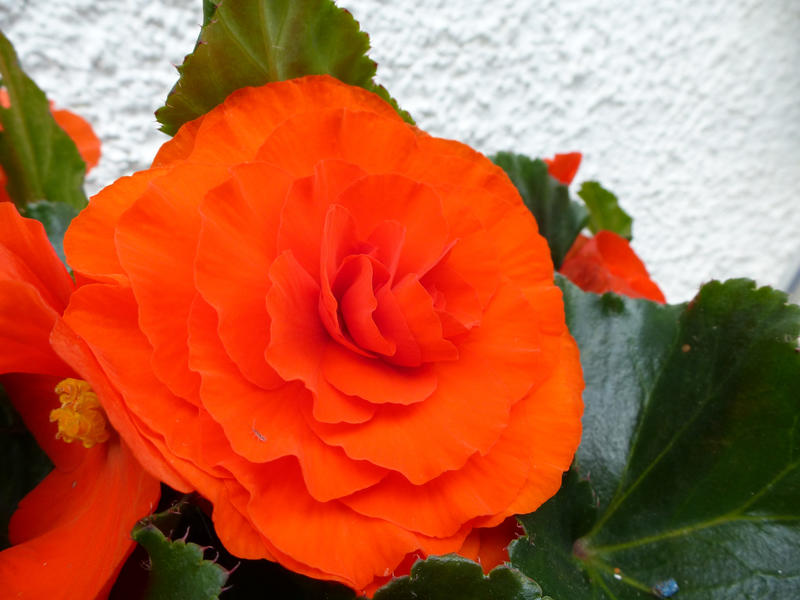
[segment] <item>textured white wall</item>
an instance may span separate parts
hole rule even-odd
[[[424,128],[435,135],[459,139],[487,153],[507,148],[536,156],[580,149],[586,155],[578,179],[598,178],[635,218],[634,245],[672,302],[687,299],[707,279],[746,276],[765,284],[785,286],[800,262],[800,216],[796,199],[800,183],[800,8],[798,0],[675,0],[655,2],[636,0],[342,0],[371,35],[380,79]],[[104,143],[103,159],[89,181],[90,192],[133,170],[147,166],[163,137],[152,115],[177,77],[172,67],[192,48],[201,16],[201,0],[0,0],[0,26],[15,44],[26,69],[60,105],[74,109],[92,121]]]

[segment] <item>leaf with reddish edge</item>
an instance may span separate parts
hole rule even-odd
[[[147,586],[144,596],[145,600],[164,600],[181,598],[183,600],[217,600],[228,578],[229,572],[216,562],[204,559],[205,548],[183,539],[171,540],[158,527],[173,522],[173,516],[180,511],[180,505],[142,520],[134,527],[131,536],[149,552],[150,566]]]
[[[206,21],[195,49],[178,69],[180,76],[163,106],[155,113],[164,132],[174,136],[181,125],[206,113],[237,89],[314,74],[329,74],[348,84],[362,87],[377,94],[390,103],[407,122],[414,123],[408,113],[402,111],[384,88],[373,82],[377,64],[366,56],[370,41],[349,12],[339,8],[330,0],[239,0],[235,2],[216,2],[216,8],[207,0],[204,4]]]

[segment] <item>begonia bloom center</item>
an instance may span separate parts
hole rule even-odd
[[[109,439],[109,435],[106,418],[97,396],[86,381],[72,378],[67,378],[58,383],[55,389],[61,403],[61,407],[51,411],[49,418],[51,422],[57,422],[58,426],[57,439],[61,439],[68,443],[79,440],[85,448],[90,448]]]
[[[382,220],[363,238],[358,235],[356,221],[350,209],[333,203],[326,213],[322,238],[320,268],[321,284],[318,314],[332,338],[351,350],[368,357],[375,357],[399,366],[414,367],[433,360],[454,360],[458,355],[456,348],[442,336],[442,326],[434,309],[434,301],[419,279],[445,255],[443,251],[429,264],[414,265],[414,272],[404,272],[399,266],[404,255],[407,229],[397,219]]]

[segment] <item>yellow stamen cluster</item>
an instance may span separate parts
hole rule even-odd
[[[58,422],[58,431],[55,437],[69,443],[79,439],[85,448],[90,448],[96,444],[106,442],[109,438],[106,418],[97,396],[86,381],[72,378],[67,378],[58,383],[55,389],[61,403],[61,407],[51,411],[49,418],[51,422]]]

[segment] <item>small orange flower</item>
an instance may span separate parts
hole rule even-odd
[[[51,112],[56,122],[70,137],[75,143],[81,157],[86,164],[87,174],[99,162],[101,144],[88,122],[79,116],[67,110],[52,108],[54,103],[50,102]],[[0,166],[0,202],[11,200],[6,190],[7,176]],[[0,105],[6,107],[10,106],[8,92],[0,88]]]
[[[22,502],[10,521],[9,536],[13,546],[0,553],[0,576],[3,598],[67,600],[105,598],[133,544],[129,534],[136,520],[152,512],[159,495],[159,483],[142,469],[130,450],[109,427],[106,419],[119,420],[121,412],[114,410],[114,391],[84,344],[59,319],[75,286],[49,243],[40,223],[20,217],[14,205],[0,202],[0,381],[32,434],[56,467]],[[105,411],[99,407],[98,398],[104,397]],[[139,447],[136,453],[146,457],[148,453]]]
[[[547,165],[549,174],[561,183],[568,186],[573,180],[582,160],[582,154],[577,152],[557,154],[551,159],[545,158],[544,161]]]
[[[580,234],[565,257],[559,272],[583,290],[596,293],[613,292],[634,298],[644,298],[661,303],[665,303],[665,297],[659,288],[651,279],[643,263],[634,252],[627,240],[610,231],[601,231],[591,238]],[[551,159],[544,159],[550,175],[565,185],[570,185],[580,165],[582,157],[580,153],[574,153],[557,154]]]
[[[643,298],[665,304],[665,297],[657,285],[651,279],[643,263],[634,252],[627,240],[610,231],[600,231],[591,238],[580,234],[563,261],[560,272],[583,290],[596,293],[613,292],[633,298]]]
[[[213,520],[225,547],[242,558],[268,558],[309,576],[340,581],[360,590],[391,574],[409,554],[440,554],[458,550],[474,527],[493,526],[513,514],[532,511],[557,491],[579,441],[583,383],[576,345],[566,329],[561,294],[554,284],[550,253],[512,183],[500,169],[465,145],[432,137],[404,123],[387,103],[370,93],[323,75],[239,90],[206,115],[184,126],[159,152],[151,169],[120,180],[94,197],[65,237],[66,254],[84,286],[73,295],[64,320],[86,341],[120,393],[135,429],[118,428],[125,439],[143,437],[161,452],[165,461],[214,504]]]

